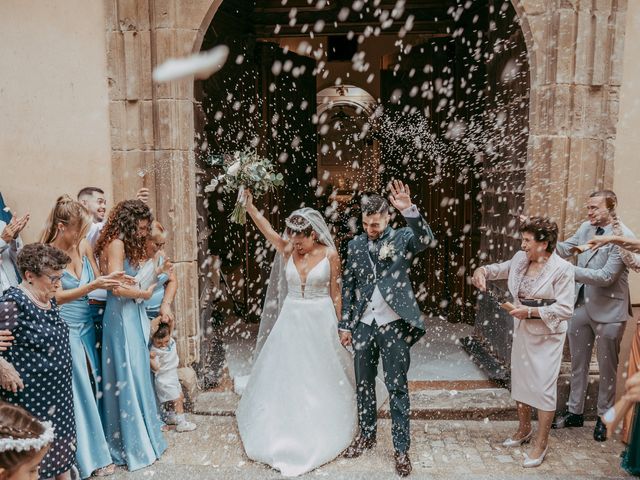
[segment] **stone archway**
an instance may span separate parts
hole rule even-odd
[[[176,308],[182,327],[178,332],[178,345],[183,366],[198,361],[199,351],[196,184],[193,80],[185,80],[156,85],[150,81],[153,68],[167,59],[199,51],[205,31],[223,0],[177,0],[173,2],[105,0],[109,102],[114,196],[116,201],[133,195],[140,186],[152,187],[152,200],[157,216],[174,235],[169,255],[175,259],[181,284],[176,301]],[[560,3],[550,0],[511,0],[520,17],[528,49],[531,78],[530,138],[527,159],[526,211],[556,217],[563,231],[574,228],[581,217],[579,206],[590,189],[612,186],[614,146],[623,58],[626,0],[617,0],[594,4],[569,0]]]

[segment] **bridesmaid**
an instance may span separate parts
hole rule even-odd
[[[91,223],[91,216],[84,206],[67,196],[60,196],[50,214],[41,241],[64,251],[72,260],[63,271],[61,280],[62,289],[57,291],[55,299],[60,306],[60,315],[69,328],[69,337],[72,359],[72,381],[77,440],[76,461],[82,478],[88,478],[94,473],[100,477],[114,473],[114,468],[100,418],[95,387],[99,385],[100,369],[100,362],[97,355],[95,326],[92,319],[87,294],[99,288],[108,289],[120,285],[123,275],[122,271],[106,277],[96,277],[97,268],[89,244],[84,237]]]
[[[113,460],[116,464],[125,465],[132,471],[151,465],[161,456],[167,446],[161,431],[161,426],[150,373],[150,363],[148,343],[149,333],[149,321],[142,303],[135,300],[147,300],[151,297],[155,284],[144,290],[133,287],[119,286],[108,292],[104,316],[102,363],[103,367],[103,424]],[[102,274],[109,274],[124,270],[127,275],[135,276],[145,255],[145,243],[153,217],[148,206],[140,200],[126,200],[118,204],[111,212],[96,245],[96,252]]]

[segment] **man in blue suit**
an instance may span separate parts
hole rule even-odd
[[[354,459],[375,445],[377,417],[375,383],[379,358],[382,358],[386,385],[389,392],[396,471],[401,476],[409,475],[412,468],[408,453],[410,442],[409,419],[410,408],[407,375],[410,363],[410,348],[424,333],[424,322],[412,288],[409,273],[415,255],[425,250],[434,239],[432,231],[411,200],[408,186],[396,180],[391,187],[391,203],[404,216],[408,226],[397,230],[390,227],[389,203],[382,196],[370,195],[362,203],[362,219],[365,232],[349,242],[347,260],[343,278],[343,301],[342,318],[339,325],[341,342],[345,346],[353,344],[357,391],[357,397],[360,434],[344,455]]]

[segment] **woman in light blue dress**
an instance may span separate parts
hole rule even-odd
[[[102,357],[103,425],[114,463],[126,466],[132,471],[151,465],[162,455],[167,445],[162,433],[151,376],[148,342],[149,334],[149,323],[143,303],[135,300],[148,300],[152,295],[153,285],[145,290],[132,286],[115,288],[108,293],[104,316],[103,348]],[[145,255],[144,247],[152,216],[148,206],[140,200],[126,200],[118,204],[111,212],[96,246],[100,267],[103,274],[124,270],[127,275],[135,276]]]
[[[71,261],[63,271],[61,280],[62,288],[56,292],[56,300],[60,308],[60,315],[69,328],[69,339],[72,361],[72,378],[73,400],[77,439],[76,462],[82,478],[89,478],[94,472],[101,476],[113,473],[114,467],[103,429],[97,400],[100,375],[100,361],[97,354],[95,326],[91,315],[87,294],[98,288],[112,288],[120,284],[124,277],[121,271],[106,277],[96,277],[97,267],[90,247],[84,236],[91,223],[91,216],[84,206],[64,195],[58,199],[54,208],[50,213],[47,225],[43,234],[42,241],[62,250],[70,257]]]

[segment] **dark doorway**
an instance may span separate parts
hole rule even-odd
[[[374,31],[381,22],[373,8],[354,11],[338,22],[337,13],[352,2],[337,0],[318,9],[305,0],[289,0],[284,8],[279,0],[250,1],[225,0],[204,37],[203,51],[223,42],[232,48],[226,67],[205,82],[196,82],[196,93],[201,103],[200,176],[203,185],[213,173],[206,165],[207,156],[254,146],[261,155],[276,160],[287,185],[259,203],[276,228],[282,230],[284,216],[303,205],[318,208],[334,226],[339,240],[354,233],[344,226],[360,226],[355,200],[363,193],[363,182],[339,182],[354,178],[376,179],[367,189],[382,193],[393,178],[409,183],[417,204],[435,230],[438,241],[426,255],[417,258],[411,276],[422,309],[428,316],[441,316],[454,323],[476,325],[476,333],[502,363],[509,361],[508,317],[488,324],[484,319],[495,313],[493,305],[485,299],[478,303],[466,277],[479,263],[500,258],[517,247],[516,220],[524,205],[524,177],[528,138],[529,74],[524,39],[511,0],[407,0],[401,14],[385,29]],[[245,322],[259,319],[272,252],[250,223],[243,228],[226,221],[236,199],[228,195],[200,195],[199,208],[203,217],[200,240],[201,260],[215,256],[228,277],[232,295],[243,305]],[[356,106],[324,108],[319,114],[316,92],[349,84],[372,94],[376,101],[367,120],[361,122],[363,111]],[[354,145],[376,152],[376,161],[352,162],[341,172],[332,152],[349,152],[349,158],[357,158]],[[347,130],[354,141],[347,146],[336,141],[336,128],[343,128],[349,117],[361,132]],[[319,174],[324,161],[329,167],[326,179]],[[382,10],[396,2],[381,2]],[[353,56],[354,38],[359,48]],[[295,23],[290,14],[296,8]]]

